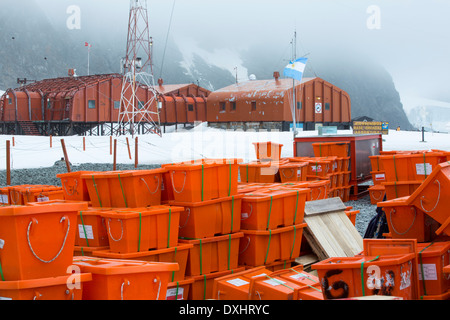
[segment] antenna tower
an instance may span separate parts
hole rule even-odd
[[[158,95],[154,87],[154,81],[152,59],[152,50],[153,42],[150,36],[147,8],[147,0],[130,0],[130,7],[126,55],[121,62],[121,72],[123,76],[119,115],[117,135],[128,133],[134,136],[137,133],[153,133],[161,135],[159,110]]]

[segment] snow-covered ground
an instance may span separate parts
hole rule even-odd
[[[193,129],[167,133],[160,137],[156,135],[122,136],[112,138],[117,140],[117,164],[134,164],[135,146],[135,138],[138,137],[138,164],[159,164],[203,158],[239,158],[246,162],[256,158],[253,142],[271,141],[283,144],[281,156],[286,157],[293,156],[293,135],[289,132],[248,132],[228,131],[206,127],[205,123]],[[69,160],[74,165],[89,163],[113,163],[113,157],[110,153],[110,136],[85,136],[85,152],[83,148],[83,136],[52,137],[52,147],[50,147],[50,137],[14,136],[0,135],[0,142],[0,170],[6,170],[6,140],[11,140],[11,169],[50,167],[64,156],[60,140],[64,138]],[[433,149],[450,150],[450,135],[439,133],[425,133],[425,142],[422,142],[422,132],[395,131],[391,130],[388,135],[383,136],[383,150],[429,150]],[[299,132],[299,136],[317,136],[317,131]],[[351,131],[338,131],[338,134],[351,134]],[[127,137],[130,145],[131,160],[128,152]]]

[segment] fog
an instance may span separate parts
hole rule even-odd
[[[167,34],[170,40],[167,51],[175,42],[184,54],[194,51],[201,52],[219,66],[224,60],[225,55],[238,65],[240,52],[255,46],[262,48],[261,55],[272,56],[274,61],[287,61],[292,55],[290,45],[294,32],[297,31],[297,56],[306,55],[312,59],[317,55],[325,56],[332,63],[340,64],[338,52],[366,54],[384,66],[391,74],[398,90],[402,96],[416,95],[427,98],[450,101],[447,85],[450,81],[450,48],[449,41],[450,20],[447,16],[450,11],[450,2],[443,0],[382,0],[213,0],[148,0],[149,19],[151,34],[160,53],[165,46]],[[81,13],[80,29],[71,31],[80,34],[95,47],[97,43],[107,41],[125,49],[129,7],[129,0],[35,0],[45,11],[53,25],[58,28],[67,28],[68,6],[77,5]],[[154,64],[163,63],[160,54]]]

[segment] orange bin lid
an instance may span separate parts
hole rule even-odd
[[[111,275],[115,275],[135,273],[155,272],[174,271],[178,271],[179,267],[178,263],[160,262],[152,262],[133,260],[109,259],[104,259],[96,257],[74,256],[73,261],[74,265],[77,265],[84,272],[88,272],[94,274]]]
[[[273,235],[281,233],[288,232],[294,230],[298,230],[307,227],[307,223],[303,223],[284,227],[280,227],[275,229],[267,230],[245,230],[245,234],[261,236]]]
[[[245,195],[246,194],[237,194],[237,195],[226,197],[219,198],[205,201],[201,202],[179,202],[171,200],[169,203],[171,205],[181,207],[199,207],[206,206],[227,201],[236,200],[242,199]]]
[[[270,188],[266,189],[258,190],[252,193],[248,193],[244,195],[243,200],[247,202],[258,202],[267,201],[271,199],[275,199],[282,198],[288,196],[296,196],[297,192],[302,193],[306,193],[310,191],[309,189],[299,189],[295,190],[285,189],[275,189]]]
[[[98,171],[72,171],[74,172],[61,173],[56,175],[57,178],[61,178],[77,176],[84,174],[94,173]]]
[[[94,172],[82,174],[81,177],[83,179],[91,179],[92,177],[101,179],[102,178],[107,178],[116,177],[120,175],[120,177],[130,177],[147,175],[152,174],[164,173],[167,170],[160,168],[155,168],[157,169],[143,170],[130,170],[116,171]]]
[[[86,210],[88,207],[88,202],[78,201],[80,202],[74,202],[62,200],[60,201],[55,200],[57,201],[39,202],[33,203],[29,205],[17,206],[10,206],[0,207],[0,216],[19,216],[37,214],[45,214],[59,212],[69,212]]]
[[[99,211],[102,216],[104,217],[118,219],[126,219],[143,217],[148,216],[161,214],[165,214],[171,211],[172,213],[176,212],[180,212],[184,211],[184,207],[174,206],[159,205],[153,206],[140,208],[120,209],[114,209],[106,211]]]
[[[68,280],[71,275],[66,275],[62,276],[47,278],[40,278],[27,280],[5,281],[0,281],[0,290],[18,290],[29,289],[62,285],[66,285]],[[92,280],[92,273],[81,273],[77,275],[77,279],[81,282],[86,282]]]
[[[111,252],[110,249],[101,250],[93,251],[93,255],[97,257],[113,259],[125,259],[138,260],[141,258],[163,254],[182,251],[191,249],[195,245],[191,244],[180,244],[180,245],[167,248],[157,249],[145,251],[124,253]]]
[[[401,264],[414,259],[416,256],[415,252],[408,254],[371,256],[338,257],[333,257],[314,264],[310,267],[313,269],[330,269],[331,267],[335,268],[346,269],[350,269],[361,268],[361,265],[364,261],[364,266],[368,267],[372,265],[383,266],[389,266]]]
[[[423,243],[418,243],[417,246],[417,253],[421,253],[422,257],[431,257],[440,256],[447,253],[450,249],[450,241],[445,242]]]

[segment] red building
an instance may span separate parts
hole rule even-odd
[[[280,79],[277,71],[272,80],[252,80],[234,84],[211,93],[208,97],[207,107],[208,111],[207,119],[210,126],[214,126],[230,128],[242,127],[244,129],[254,128],[263,129],[275,129],[288,131],[292,121],[293,88],[294,84],[292,79]],[[296,106],[296,122],[302,125],[304,130],[314,130],[317,123],[326,126],[334,125],[341,129],[347,129],[351,121],[351,103],[349,95],[343,90],[320,78],[304,78],[301,82],[295,80]]]
[[[46,79],[14,89],[8,89],[0,99],[0,129],[2,134],[19,134],[66,135],[92,133],[94,128],[99,128],[97,135],[112,134],[113,124],[118,123],[123,76],[119,74],[106,74],[100,75]],[[193,84],[171,85],[164,85],[161,80],[155,88],[160,104],[160,119],[151,119],[162,124],[185,124],[197,121],[206,121],[206,98],[210,92]],[[147,87],[141,86],[137,88],[139,101],[147,101],[152,93]],[[159,106],[155,103],[150,110],[155,112]]]

